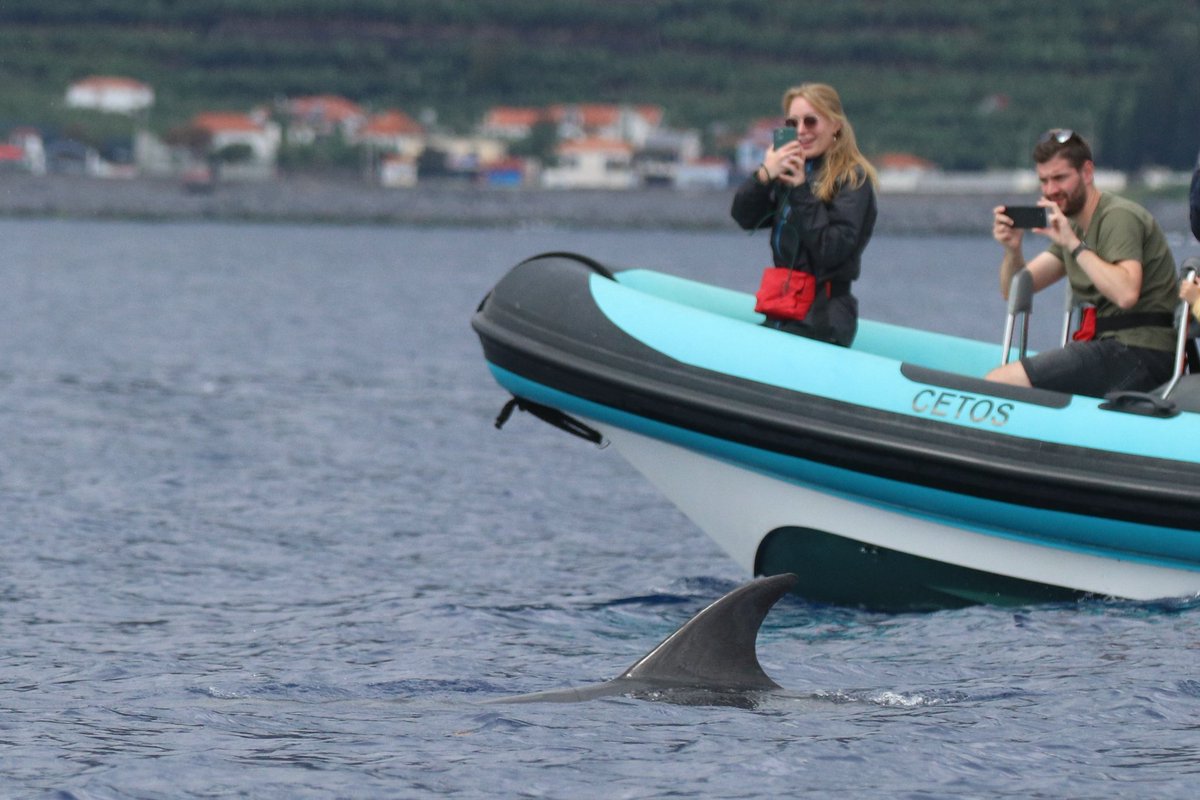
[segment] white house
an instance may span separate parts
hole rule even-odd
[[[68,89],[65,99],[67,107],[93,109],[106,112],[131,114],[146,109],[153,105],[155,98],[153,89],[145,83],[130,78],[106,76],[90,76],[74,83]]]
[[[282,110],[288,121],[288,143],[303,145],[337,134],[348,140],[352,140],[367,120],[367,114],[359,104],[340,96],[327,94],[291,98],[285,101]]]
[[[44,141],[40,132],[33,128],[22,127],[12,130],[9,136],[9,144],[17,147],[22,151],[24,167],[31,173],[37,175],[44,175],[47,171],[47,161]]]
[[[525,107],[498,106],[488,109],[480,126],[480,135],[510,141],[518,141],[528,138],[536,125],[548,119],[547,112],[539,108]]]
[[[418,172],[416,159],[410,156],[391,153],[381,157],[378,172],[378,179],[381,186],[392,188],[402,187],[407,188],[415,186],[418,181]]]
[[[412,158],[418,157],[425,148],[426,140],[425,129],[407,114],[398,110],[390,110],[370,117],[354,136],[355,141],[372,147],[381,152],[395,153]]]
[[[630,189],[636,185],[637,179],[633,169],[633,146],[620,140],[591,138],[562,142],[556,149],[558,164],[542,171],[542,184],[550,188]]]
[[[248,162],[234,165],[222,165],[222,175],[252,178],[267,178],[273,173],[281,140],[281,132],[279,124],[247,114],[228,112],[206,112],[195,115],[190,126],[209,135],[209,152],[216,153],[230,146],[245,145],[250,149],[251,158]]]
[[[661,125],[663,114],[661,107],[646,105],[585,104],[555,104],[547,109],[547,117],[558,126],[559,139],[613,139],[626,142],[640,149]]]

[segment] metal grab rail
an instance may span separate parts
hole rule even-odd
[[[1064,302],[1064,315],[1063,328],[1061,338],[1061,346],[1065,347],[1072,339],[1072,336],[1077,326],[1075,323],[1076,312],[1081,309],[1085,304],[1076,300],[1074,293],[1068,281],[1066,288]]]
[[[1025,268],[1013,276],[1010,287],[1001,363],[1006,365],[1011,359],[1011,353],[1018,320],[1021,324],[1019,344],[1019,358],[1026,356],[1029,327],[1029,319],[1032,309],[1033,283],[1031,274]],[[1181,380],[1185,366],[1186,350],[1189,337],[1190,307],[1186,301],[1181,300],[1178,308],[1176,324],[1175,368],[1173,377],[1164,387],[1160,396],[1165,401]],[[1066,292],[1062,343],[1064,347],[1071,339],[1073,317],[1078,306],[1069,285]],[[1193,256],[1185,260],[1181,267],[1184,281],[1189,281],[1200,274],[1200,257]]]
[[[1178,311],[1175,357],[1175,370],[1171,381],[1165,386],[1161,395],[1161,399],[1167,399],[1182,377],[1185,364],[1185,349],[1187,344],[1190,319],[1190,310],[1189,305],[1186,301],[1181,299]],[[1183,274],[1183,281],[1191,281],[1200,271],[1200,257],[1193,256],[1185,260],[1181,266]]]
[[[1030,315],[1032,310],[1033,284],[1032,274],[1026,269],[1022,269],[1014,275],[1010,284],[1006,322],[1003,340],[1001,364],[1009,364],[1011,357],[1012,342],[1019,318],[1021,322],[1021,328],[1019,348],[1019,359],[1026,355],[1028,342]]]

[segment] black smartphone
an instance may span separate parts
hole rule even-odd
[[[797,129],[789,127],[774,128],[773,135],[773,149],[777,150],[788,143],[797,139]]]
[[[1047,208],[1040,206],[1014,206],[1005,206],[1004,213],[1013,220],[1013,227],[1025,229],[1048,227],[1048,217]]]

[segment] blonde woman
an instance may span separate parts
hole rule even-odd
[[[743,229],[771,228],[772,265],[809,276],[816,292],[807,311],[778,316],[766,310],[768,327],[849,347],[857,330],[857,301],[851,292],[851,283],[860,276],[861,255],[870,240],[877,214],[875,171],[859,150],[854,133],[835,88],[825,84],[808,83],[789,89],[782,98],[786,126],[795,130],[795,138],[768,149],[760,167],[738,188],[730,214]]]

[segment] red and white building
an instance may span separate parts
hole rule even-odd
[[[217,153],[230,146],[241,145],[248,147],[251,154],[250,161],[236,164],[222,164],[222,177],[263,178],[273,176],[281,139],[281,132],[278,124],[268,120],[262,115],[254,115],[236,112],[203,112],[192,118],[191,127],[207,134],[209,138],[209,153]]]
[[[414,158],[420,155],[424,149],[426,141],[426,133],[425,128],[401,110],[389,110],[369,118],[356,133],[353,141],[370,146],[381,152],[395,153],[402,156]]]
[[[622,141],[636,148],[642,148],[650,137],[662,125],[663,113],[662,107],[649,105],[584,104],[562,104],[550,106],[547,110],[547,117],[558,126],[559,139],[605,139]]]
[[[511,142],[526,139],[531,135],[535,126],[550,119],[544,108],[500,106],[491,108],[486,112],[479,129],[480,135]]]
[[[324,94],[292,98],[283,102],[282,111],[287,120],[287,139],[290,144],[310,144],[317,140],[337,134],[349,141],[354,139],[367,121],[367,115],[362,106],[341,96]]]
[[[44,140],[40,132],[33,128],[22,127],[14,129],[10,132],[7,144],[8,148],[6,161],[10,167],[15,167],[35,175],[44,175],[47,171],[47,160]]]
[[[637,177],[633,169],[634,148],[629,143],[614,139],[589,138],[562,142],[556,149],[557,165],[545,169],[542,174],[542,185],[551,188],[629,189],[637,185]]]

